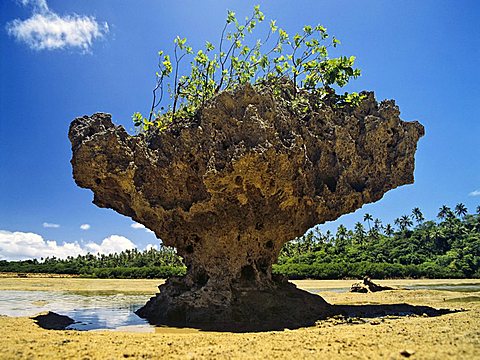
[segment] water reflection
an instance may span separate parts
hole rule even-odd
[[[480,283],[474,283],[470,284],[466,283],[461,284],[439,284],[431,285],[427,284],[423,285],[417,285],[407,286],[406,289],[413,290],[418,290],[422,289],[427,290],[439,290],[444,291],[467,292],[480,292]]]
[[[10,316],[32,316],[41,312],[52,311],[69,317],[75,320],[75,324],[70,325],[67,329],[84,330],[123,329],[127,326],[129,331],[155,331],[144,319],[137,316],[134,312],[147,302],[150,296],[146,295],[116,294],[110,295],[88,294],[79,294],[55,291],[27,291],[5,290],[0,292],[0,314]]]
[[[141,306],[136,306],[138,307],[126,309],[122,308],[113,309],[105,308],[83,309],[77,309],[65,312],[65,314],[76,321],[76,323],[69,326],[67,329],[84,330],[116,329],[122,327],[128,326],[149,325],[146,321],[135,314],[134,311]]]

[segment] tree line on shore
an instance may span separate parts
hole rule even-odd
[[[323,233],[316,228],[283,246],[277,264],[273,265],[272,273],[284,275],[291,279],[330,279],[359,278],[367,275],[376,279],[393,278],[480,278],[480,205],[474,214],[469,214],[464,204],[459,203],[452,209],[445,205],[439,209],[437,220],[426,220],[420,208],[414,208],[410,214],[403,215],[394,220],[394,224],[384,224],[370,214],[364,214],[363,222],[357,222],[351,230],[340,224],[335,233],[328,231]],[[152,248],[142,251],[135,249],[108,255],[101,254],[97,255],[91,254],[69,257],[65,259],[51,258],[16,261],[0,260],[0,272],[73,274],[87,277],[106,278],[164,278],[175,275],[184,275],[186,269],[181,259],[172,248],[162,246],[158,249]]]

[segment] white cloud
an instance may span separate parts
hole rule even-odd
[[[88,224],[82,224],[81,226],[80,224],[80,229],[84,230],[88,230],[92,227]]]
[[[480,189],[476,189],[478,190],[475,190],[469,193],[469,196],[480,196]]]
[[[103,240],[100,245],[92,242],[87,244],[85,247],[89,252],[93,253],[112,254],[110,253],[120,252],[128,249],[132,249],[136,248],[135,244],[134,244],[127,238],[123,236],[117,235],[111,235]]]
[[[38,11],[42,12],[47,11],[49,10],[47,5],[46,0],[18,0],[19,3],[24,6],[30,5],[31,6]]]
[[[144,250],[148,251],[148,250],[152,249],[159,250],[159,245],[157,244],[158,245],[151,244],[147,244]]]
[[[144,230],[148,233],[154,234],[155,233],[151,230],[147,228],[142,224],[135,222],[130,225],[130,226],[135,229],[146,229]]]
[[[112,235],[106,238],[99,244],[91,242],[82,247],[78,242],[60,244],[53,240],[46,240],[39,234],[28,232],[13,232],[0,230],[0,259],[13,260],[19,260],[46,257],[66,258],[68,256],[84,255],[89,252],[94,253],[109,254],[135,248],[136,247],[128,238],[118,235]]]
[[[41,235],[29,232],[12,232],[0,230],[0,259],[16,260],[55,256],[59,258],[65,258],[68,256],[74,256],[83,253],[83,251],[78,243],[65,243],[60,245],[55,241],[46,241]]]
[[[103,38],[109,30],[108,23],[98,23],[94,17],[74,14],[61,16],[50,10],[45,0],[19,0],[22,5],[31,5],[33,9],[32,16],[25,20],[15,19],[6,24],[7,33],[20,41],[26,43],[30,48],[38,50],[45,50],[61,49],[69,47],[78,48],[84,51],[88,51],[91,47],[94,40]]]
[[[134,224],[133,222],[130,226],[135,229],[146,229],[146,227],[142,224],[134,222]]]
[[[60,226],[59,224],[44,222],[43,225],[44,228],[59,228]]]

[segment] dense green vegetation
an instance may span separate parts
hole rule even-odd
[[[324,279],[360,278],[366,275],[376,278],[480,278],[480,205],[476,210],[477,214],[468,214],[465,206],[460,203],[453,210],[446,206],[440,207],[437,221],[425,220],[420,208],[414,208],[411,214],[401,216],[395,220],[393,225],[383,223],[369,214],[365,214],[363,223],[357,222],[352,230],[340,225],[334,235],[329,231],[322,233],[315,229],[285,245],[282,250],[278,262],[273,268],[274,273],[285,275],[291,279],[300,279],[305,278]],[[13,261],[0,261],[0,272],[39,273],[60,273],[102,278],[163,278],[173,275],[185,275],[185,268],[181,259],[172,248],[162,246],[160,250],[151,249],[141,252],[137,250],[128,250],[118,254],[104,255],[85,255],[65,259],[49,258],[39,260]]]
[[[469,215],[465,206],[460,203],[453,210],[446,206],[442,206],[438,214],[438,223],[432,220],[426,221],[420,209],[415,207],[410,214],[401,216],[394,221],[394,225],[383,223],[369,214],[364,214],[364,223],[358,222],[349,230],[340,224],[335,234],[328,231],[324,234],[312,230],[302,237],[286,244],[282,250],[278,263],[274,268],[274,272],[283,274],[291,278],[337,279],[344,278],[356,278],[368,275],[375,278],[417,278],[421,277],[432,278],[480,278],[480,206],[475,215]]]
[[[167,247],[163,247],[159,250],[152,248],[141,252],[136,249],[123,251],[124,252],[107,255],[102,254],[98,255],[88,254],[75,257],[67,257],[66,259],[50,258],[19,261],[10,261],[0,260],[0,272],[37,273],[68,274],[85,276],[86,277],[109,278],[165,278],[174,275],[185,275],[185,268],[181,259],[176,253],[174,249]]]
[[[206,41],[205,48],[195,52],[187,43],[187,38],[176,37],[172,56],[159,51],[158,67],[151,108],[147,117],[138,112],[133,114],[134,125],[145,130],[154,127],[164,130],[175,120],[193,117],[197,111],[219,92],[231,90],[248,83],[272,89],[274,94],[281,94],[280,85],[287,81],[292,83],[292,107],[304,111],[309,110],[307,93],[316,95],[318,99],[328,97],[330,101],[340,106],[359,103],[361,96],[355,92],[336,95],[333,87],[343,87],[353,78],[360,76],[360,70],[353,67],[355,56],[330,58],[328,52],[330,47],[334,48],[341,44],[339,40],[327,33],[327,29],[321,25],[303,27],[302,31],[292,36],[277,25],[275,20],[271,20],[267,29],[261,29],[265,18],[258,4],[251,15],[246,17],[244,21],[238,20],[234,12],[229,10],[218,44]],[[165,89],[171,101],[166,106],[162,106]],[[183,63],[190,58],[190,69],[187,71]],[[256,37],[252,34],[257,31],[264,36]]]

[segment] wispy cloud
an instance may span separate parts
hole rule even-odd
[[[469,193],[469,196],[480,196],[480,189],[476,189],[478,190],[475,190]]]
[[[134,222],[134,224],[133,222],[130,226],[135,229],[146,229],[146,227],[142,224]]]
[[[39,234],[28,232],[13,232],[0,230],[0,259],[13,260],[19,260],[54,256],[58,258],[65,258],[69,256],[86,255],[88,252],[98,254],[108,254],[136,248],[135,244],[131,242],[128,238],[118,235],[112,235],[102,240],[100,244],[90,242],[82,246],[78,242],[68,243],[58,243],[53,240],[46,240]]]
[[[37,11],[44,12],[42,11],[47,11],[49,10],[48,7],[46,0],[17,0],[18,2],[24,6],[30,5],[31,6]]]
[[[88,224],[82,224],[81,226],[80,224],[80,229],[84,230],[88,230],[92,227]]]
[[[146,232],[154,234],[152,233],[155,233],[151,230],[147,228],[142,224],[135,222],[130,225],[130,226],[135,229],[144,229]]]
[[[58,224],[45,222],[42,224],[44,228],[58,228],[61,226]]]
[[[90,50],[94,40],[103,38],[108,32],[109,28],[107,23],[98,23],[94,17],[74,14],[61,16],[49,9],[46,0],[18,0],[23,6],[32,6],[32,16],[24,20],[16,19],[6,24],[7,33],[19,41],[27,44],[30,48],[38,50],[48,50],[68,48],[78,48],[86,52]]]

